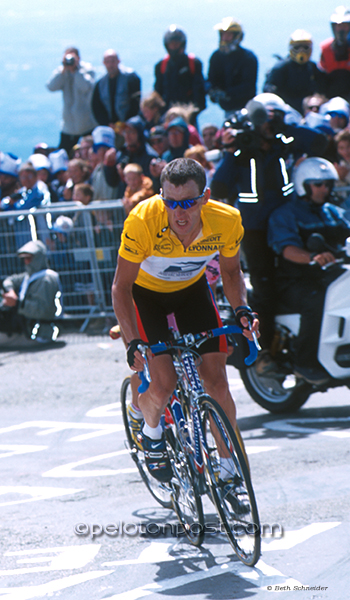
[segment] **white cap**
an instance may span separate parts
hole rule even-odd
[[[334,97],[325,103],[321,105],[319,110],[320,114],[328,114],[333,112],[342,113],[345,117],[349,119],[350,111],[350,106],[348,102],[344,99],[338,96],[339,97]]]
[[[69,158],[67,153],[65,149],[60,149],[49,154],[49,158],[51,165],[51,172],[54,174],[60,171],[66,171],[68,167]]]
[[[0,152],[0,173],[12,176],[17,177],[19,172],[19,168],[21,164],[21,159],[10,153]]]
[[[43,169],[51,170],[51,165],[50,161],[47,156],[44,155],[40,153],[36,154],[32,154],[28,159],[28,162],[32,163],[32,164],[37,171]]]
[[[52,229],[57,232],[68,234],[73,230],[74,224],[72,219],[66,216],[62,215],[58,217],[53,225]]]
[[[95,149],[100,146],[115,147],[115,134],[114,130],[110,127],[106,126],[98,126],[92,131],[93,143]]]

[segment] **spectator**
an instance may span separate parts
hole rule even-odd
[[[234,111],[242,109],[246,104],[256,93],[256,87],[258,64],[255,54],[249,50],[245,49],[240,46],[244,34],[241,24],[231,17],[226,17],[218,24],[213,28],[219,31],[219,49],[212,54],[209,61],[208,83],[209,87],[209,96],[212,102],[218,103],[228,117]]]
[[[93,130],[92,134],[94,142],[93,151],[96,156],[97,164],[92,173],[91,177],[91,181],[94,191],[93,199],[96,200],[117,199],[118,195],[117,187],[109,185],[105,175],[104,159],[106,154],[109,149],[113,149],[115,152],[115,134],[113,129],[108,126],[99,126]]]
[[[51,200],[56,199],[56,201],[60,202],[65,200],[63,193],[67,182],[68,176],[68,165],[69,161],[67,152],[63,149],[61,149],[56,151],[49,154],[49,158],[51,165],[51,175],[52,173],[51,189],[55,193],[51,195]]]
[[[105,52],[103,58],[103,63],[108,73],[100,79],[96,84],[94,88],[92,100],[92,108],[94,116],[99,125],[108,126],[113,128],[117,122],[125,122],[130,118],[138,114],[139,110],[141,82],[139,76],[130,68],[122,65],[117,54],[114,50],[110,49]]]
[[[148,131],[155,126],[160,125],[161,121],[165,108],[165,103],[161,96],[156,92],[154,91],[142,100],[140,105],[142,117],[145,122],[144,128]]]
[[[219,128],[215,125],[210,123],[205,125],[202,128],[201,133],[206,149],[209,150],[217,149],[217,138],[216,138]]]
[[[21,186],[17,193],[14,194],[5,198],[1,202],[1,210],[27,210],[41,206],[44,206],[50,203],[50,194],[45,183],[39,180],[37,171],[31,162],[26,162],[21,165],[19,169],[19,178]]]
[[[73,195],[73,199],[72,197],[73,202],[79,202],[85,205],[85,206],[89,204],[93,199],[93,196],[94,192],[93,188],[90,184],[86,183],[79,183],[81,184],[77,184],[74,188]]]
[[[212,163],[208,161],[205,155],[206,150],[205,146],[199,144],[187,149],[184,153],[184,158],[190,158],[200,163],[203,167],[205,171],[206,175],[207,182],[207,186],[210,187],[212,178],[214,174],[215,169]]]
[[[63,120],[59,148],[64,148],[68,154],[73,147],[78,141],[80,137],[89,134],[96,125],[91,108],[91,100],[94,84],[94,72],[91,65],[80,60],[80,55],[78,49],[71,47],[64,52],[62,65],[55,70],[47,84],[47,88],[53,92],[58,91],[62,91],[63,95]]]
[[[117,165],[117,172],[114,168],[114,172],[110,172],[116,182],[123,181],[123,167],[129,163],[136,163],[141,166],[144,174],[148,177],[150,176],[150,164],[153,158],[159,158],[157,153],[147,141],[144,133],[144,129],[142,120],[138,115],[128,120],[123,131],[124,141],[124,146],[117,152],[115,162]],[[124,193],[125,186],[124,185],[123,191]]]
[[[321,54],[319,66],[326,74],[325,94],[329,98],[340,96],[346,100],[350,100],[350,48],[348,40],[350,29],[350,10],[343,6],[338,6],[332,15],[330,21],[334,38],[329,38],[321,43]]]
[[[154,191],[152,181],[149,177],[145,177],[142,172],[140,165],[131,163],[125,166],[124,171],[124,178],[126,185],[123,199],[122,199],[126,215],[140,202],[154,195]]]
[[[189,144],[191,145],[200,144],[204,143],[198,132],[197,128],[191,123],[192,117],[196,112],[196,107],[192,104],[177,104],[168,109],[163,118],[163,124],[166,129],[170,122],[179,117],[181,117],[187,124],[188,129],[189,133]]]
[[[320,109],[321,105],[327,101],[327,99],[324,95],[316,93],[311,96],[307,96],[303,99],[302,106],[302,113],[304,117],[310,112],[314,112],[318,113]]]
[[[320,115],[325,115],[329,120],[329,124],[335,133],[337,133],[342,130],[347,126],[349,122],[350,108],[349,103],[341,97],[335,97],[320,106]]]
[[[76,158],[69,161],[68,166],[68,177],[65,188],[63,194],[64,200],[68,201],[72,199],[73,191],[75,184],[86,182],[90,178],[91,174],[90,166],[88,162],[81,159]]]
[[[93,139],[92,135],[86,135],[88,136],[83,136],[79,141],[79,143],[74,146],[72,150],[73,154],[74,155],[70,157],[72,158],[80,158],[83,160],[88,161],[89,159],[89,151],[91,147],[92,149],[93,143]]]
[[[310,60],[312,52],[312,38],[310,34],[304,30],[298,29],[292,33],[289,43],[289,57],[284,60],[279,60],[277,64],[268,72],[263,89],[264,92],[268,92],[275,93],[301,114],[303,109],[302,104],[304,98],[322,90],[324,76],[315,63]]]
[[[339,181],[335,181],[335,188],[339,187],[350,186],[350,131],[346,129],[336,134],[334,139],[336,146],[339,160],[333,164],[338,174]],[[350,195],[349,191],[340,192],[336,189],[337,194],[342,201],[341,206],[346,209],[348,214],[350,206]]]
[[[339,244],[343,245],[350,232],[350,223],[346,218],[343,210],[328,202],[334,183],[338,178],[337,172],[331,163],[321,158],[314,157],[305,159],[295,170],[293,176],[297,198],[276,209],[269,218],[268,235],[269,244],[278,257],[278,264],[276,272],[276,284],[279,300],[292,312],[301,313],[300,330],[294,342],[294,372],[310,383],[322,383],[327,376],[317,359],[319,334],[321,325],[325,293],[328,285],[341,273],[334,264],[336,260],[333,252],[327,248],[311,253],[307,247],[307,241],[310,235],[315,232],[322,234],[327,245],[336,248]],[[333,269],[319,268],[333,262]]]
[[[177,117],[170,122],[167,128],[167,136],[169,148],[163,155],[162,158],[167,162],[169,162],[176,158],[180,158],[184,156],[185,150],[189,148],[189,132],[187,124],[182,117]]]
[[[14,193],[19,187],[19,182],[18,178],[19,170],[21,164],[21,160],[14,155],[9,153],[0,152],[0,199],[1,199]]]
[[[51,322],[62,314],[61,295],[61,287],[58,273],[48,268],[45,245],[40,241],[30,241],[17,250],[17,255],[24,261],[25,267],[24,272],[8,276],[2,283],[3,292],[0,310],[0,330],[10,336],[14,333],[22,333],[31,339],[40,342],[49,342],[55,340],[58,334],[58,327]]]
[[[151,128],[149,132],[149,142],[152,147],[157,153],[160,158],[164,152],[168,149],[168,142],[167,138],[166,131],[163,126],[159,125]]]
[[[155,67],[155,83],[154,88],[164,100],[167,109],[175,103],[181,103],[185,104],[192,103],[196,106],[198,113],[206,108],[205,89],[205,84],[202,69],[202,62],[192,54],[186,54],[185,51],[187,40],[185,33],[175,25],[171,25],[165,33],[163,39],[164,45],[168,53],[167,56],[157,63]],[[192,118],[192,124],[195,124],[195,115]]]

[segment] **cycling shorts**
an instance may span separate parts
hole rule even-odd
[[[181,334],[197,333],[222,326],[222,322],[212,294],[204,274],[198,281],[184,289],[178,291],[167,293],[156,292],[142,287],[136,284],[133,285],[133,295],[137,316],[138,327],[141,338],[152,345],[162,341],[168,341],[170,337],[167,315],[174,313],[178,328]],[[227,352],[227,343],[225,335],[205,341],[196,351],[200,355],[213,352]]]

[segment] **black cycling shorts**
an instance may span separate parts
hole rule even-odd
[[[152,291],[135,284],[133,286],[133,295],[137,316],[138,327],[141,338],[152,345],[171,339],[168,326],[167,315],[174,313],[180,334],[197,333],[222,326],[222,322],[216,304],[204,274],[198,281],[183,290],[167,293],[163,293]],[[196,350],[200,355],[215,352],[227,352],[226,336],[220,336],[206,341]]]

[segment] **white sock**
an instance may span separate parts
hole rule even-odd
[[[141,420],[143,419],[143,415],[141,410],[132,403],[130,405],[130,412],[132,416],[136,419]]]
[[[220,479],[224,481],[234,476],[236,470],[232,458],[226,458],[220,457],[220,473],[219,475]]]
[[[160,440],[162,436],[163,430],[160,424],[160,422],[157,427],[154,428],[149,426],[147,423],[144,423],[142,431],[143,431],[144,435],[145,435],[151,439],[156,440]]]

